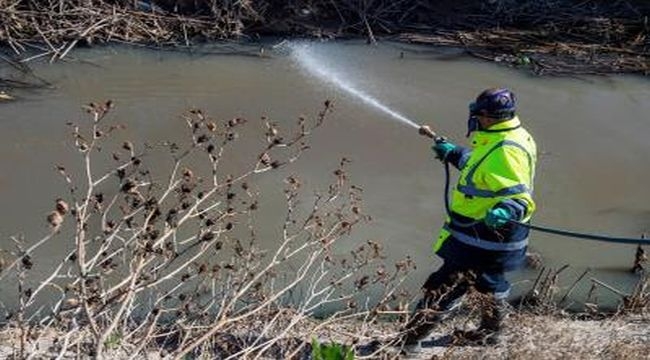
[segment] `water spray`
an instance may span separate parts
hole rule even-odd
[[[292,42],[287,45],[291,50],[291,56],[301,67],[321,80],[336,86],[342,90],[355,97],[370,106],[387,114],[393,118],[405,124],[418,129],[420,134],[433,138],[435,138],[435,134],[428,128],[422,131],[422,127],[413,121],[396,111],[383,104],[377,99],[357,88],[352,84],[345,80],[343,75],[335,69],[326,66],[313,52],[312,46],[305,43],[294,43]]]

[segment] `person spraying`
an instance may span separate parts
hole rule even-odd
[[[480,325],[476,330],[459,333],[459,339],[472,342],[495,343],[501,328],[511,286],[504,274],[523,266],[528,243],[529,228],[522,225],[528,223],[535,209],[532,193],[537,153],[534,139],[523,127],[517,114],[515,94],[505,88],[494,88],[483,91],[469,106],[468,135],[470,142],[470,147],[462,147],[435,135],[428,126],[420,126],[419,133],[435,139],[432,149],[438,159],[444,163],[453,165],[461,172],[458,181],[451,194],[451,201],[447,203],[448,216],[433,247],[435,252],[444,260],[443,265],[429,276],[422,286],[423,296],[416,307],[416,311],[404,331],[403,343],[408,346],[416,344],[430,333],[435,324],[451,314],[460,304],[465,294],[472,286],[489,297],[483,310]]]

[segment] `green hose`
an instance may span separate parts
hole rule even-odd
[[[591,234],[572,231],[545,226],[535,225],[514,220],[509,220],[509,222],[523,226],[533,230],[551,234],[582,239],[615,243],[626,244],[650,245],[650,239],[638,238],[617,237],[597,234]],[[451,218],[451,214],[449,202],[449,197],[450,175],[449,164],[445,161],[445,185],[444,196],[445,208],[448,216]],[[473,226],[480,221],[478,221],[462,224],[457,224],[463,227]]]

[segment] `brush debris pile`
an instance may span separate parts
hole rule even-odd
[[[239,38],[251,39],[261,35],[292,35],[321,37],[364,36],[372,43],[380,36],[406,42],[463,48],[476,57],[529,69],[536,74],[578,74],[631,73],[648,75],[649,70],[649,24],[650,4],[646,1],[598,1],[556,0],[552,1],[472,0],[448,2],[433,2],[417,0],[392,1],[304,0],[290,2],[270,0],[233,2],[229,1],[125,0],[16,1],[0,0],[0,42],[19,54],[29,53],[33,56],[46,56],[53,60],[65,57],[75,46],[106,42],[149,44],[161,46],[188,46],[204,41]]]

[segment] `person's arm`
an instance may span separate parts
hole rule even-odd
[[[471,149],[460,146],[456,146],[447,156],[447,161],[455,167],[460,170],[464,167],[471,154]]]
[[[460,146],[454,144],[446,140],[436,141],[432,147],[433,152],[436,154],[436,158],[440,160],[445,163],[451,163],[455,167],[460,170],[464,167],[471,153],[470,149]]]
[[[497,192],[507,188],[515,189],[512,194],[506,195],[506,197],[487,211],[485,221],[488,226],[495,228],[501,227],[511,220],[521,221],[529,217],[535,209],[535,204],[531,197],[529,185],[532,181],[529,161],[526,154],[519,148],[507,146],[493,152],[485,161],[480,174],[476,178],[481,188]],[[526,187],[516,188],[522,185]]]
[[[504,226],[511,220],[520,221],[526,216],[529,208],[528,203],[522,199],[512,198],[508,198],[501,201],[487,211],[484,222],[490,227],[495,229]]]

